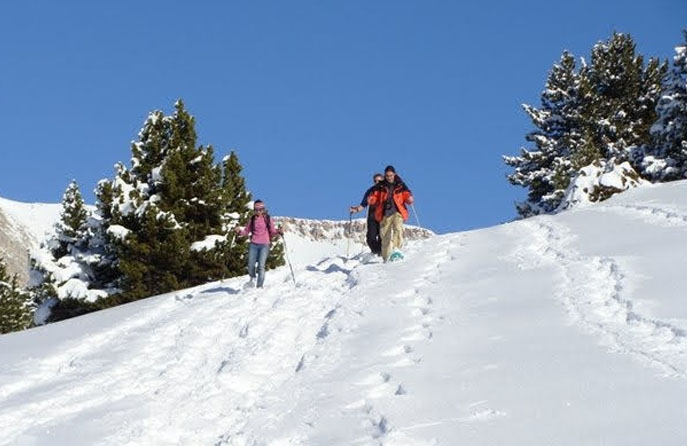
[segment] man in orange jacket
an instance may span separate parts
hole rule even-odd
[[[394,251],[399,251],[403,244],[403,224],[408,218],[409,214],[406,205],[415,202],[412,194],[395,170],[393,166],[386,166],[384,173],[385,179],[375,187],[374,191],[368,196],[368,205],[375,205],[375,218],[380,224],[380,232],[382,244],[382,256],[384,261],[388,261]]]

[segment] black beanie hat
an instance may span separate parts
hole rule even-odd
[[[391,165],[389,165],[385,168],[384,172],[391,172],[396,173],[396,172],[395,168]]]

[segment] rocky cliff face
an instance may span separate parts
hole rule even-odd
[[[28,249],[33,246],[35,242],[30,233],[23,225],[19,224],[0,207],[0,257],[2,257],[7,265],[10,274],[18,274],[19,282],[23,287],[27,283],[29,267],[28,258]]]
[[[366,219],[354,219],[350,224],[346,221],[316,220],[303,219],[291,217],[275,217],[275,224],[283,224],[288,231],[297,233],[305,238],[315,241],[338,240],[344,239],[350,235],[353,239],[365,245],[366,227]],[[413,226],[406,226],[404,232],[405,239],[410,240],[425,239],[431,237],[434,233],[426,229]]]
[[[28,251],[40,246],[41,242],[47,238],[46,233],[51,232],[54,224],[58,220],[61,207],[61,204],[24,203],[0,198],[0,257],[4,258],[9,270],[12,274],[17,274],[21,285],[25,285],[29,277]]]

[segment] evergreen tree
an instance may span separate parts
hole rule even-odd
[[[660,98],[656,110],[658,117],[656,122],[651,129],[653,139],[652,143],[647,149],[646,157],[643,161],[643,171],[652,181],[667,181],[683,179],[687,176],[687,30],[683,31],[685,42],[681,45],[676,47],[672,68],[665,79]]]
[[[242,227],[246,225],[251,215],[249,206],[252,199],[251,194],[246,190],[245,181],[241,173],[243,169],[236,154],[233,150],[223,161],[222,192],[226,206],[223,218],[224,231],[229,234],[227,242],[224,247],[223,254],[224,261],[227,266],[227,278],[247,274],[246,261],[248,245],[239,241],[233,230],[237,227]]]
[[[10,277],[3,259],[0,257],[0,334],[10,333],[9,332],[22,330],[31,327],[33,316],[33,308],[29,294],[19,288],[16,275]]]
[[[39,263],[35,257],[30,256],[30,279],[28,289],[28,291],[35,306],[39,307],[51,301],[55,302],[58,298],[57,286],[58,286],[57,282],[53,273],[47,271],[43,265]]]
[[[523,106],[537,129],[527,135],[527,140],[535,144],[536,150],[523,149],[520,156],[504,158],[505,162],[516,170],[508,176],[510,183],[529,188],[528,200],[516,206],[521,217],[550,212],[567,207],[563,201],[574,195],[579,203],[579,191],[574,193],[566,189],[584,184],[589,191],[586,198],[592,201],[601,200],[624,189],[608,188],[600,184],[589,184],[588,172],[595,172],[594,181],[601,181],[606,173],[621,176],[623,188],[642,183],[637,173],[642,163],[642,157],[637,155],[638,151],[650,141],[649,129],[656,116],[655,107],[659,96],[661,81],[667,67],[656,59],[650,59],[645,68],[643,56],[636,54],[634,41],[629,35],[614,33],[610,40],[594,45],[590,65],[585,64],[577,71],[573,56],[566,52],[550,73],[545,90],[542,94],[542,105],[539,109],[529,106]],[[576,181],[581,176],[588,176],[583,181]]]
[[[97,190],[99,214],[102,218],[108,253],[112,253],[116,272],[113,283],[122,290],[121,295],[108,300],[113,304],[196,285],[238,273],[229,260],[235,258],[229,250],[230,243],[226,236],[232,210],[239,208],[240,202],[248,198],[240,173],[241,168],[234,153],[223,166],[214,164],[214,148],[196,145],[195,119],[186,111],[182,102],[178,101],[172,116],[166,116],[160,111],[151,112],[139,135],[139,140],[132,144],[132,165],[130,170],[120,163],[116,167],[115,179],[101,182]],[[234,211],[234,218],[239,221],[245,218],[245,206],[242,212]]]
[[[521,216],[525,217],[543,212],[551,212],[557,208],[572,175],[573,167],[570,159],[584,143],[581,113],[581,104],[583,95],[581,80],[576,70],[574,57],[566,51],[550,71],[545,88],[541,96],[541,108],[536,108],[529,105],[522,106],[536,128],[526,136],[526,140],[535,144],[535,150],[521,149],[521,155],[513,157],[505,156],[504,161],[516,170],[507,177],[512,184],[529,188],[528,201],[518,204],[518,211]]]
[[[283,242],[281,238],[277,239],[272,242],[266,263],[266,270],[273,269],[285,265],[284,250],[284,246]]]
[[[590,93],[583,104],[584,108],[583,114],[591,136],[593,146],[599,149],[601,159],[608,161],[610,165],[618,165],[625,161],[636,163],[632,156],[633,150],[650,142],[649,130],[656,117],[655,107],[660,95],[661,80],[667,69],[667,65],[652,57],[645,68],[643,56],[636,53],[636,45],[630,34],[614,33],[608,41],[600,42],[593,47],[591,58],[591,64],[583,74],[589,79]]]
[[[87,210],[76,182],[72,181],[68,186],[63,196],[61,218],[55,225],[54,235],[30,254],[31,276],[28,291],[37,309],[36,323],[40,324],[88,312],[95,300],[109,293],[95,281],[93,268],[99,265],[102,259],[98,236],[98,220],[92,217],[91,212]],[[69,311],[63,311],[65,306],[69,306]]]
[[[87,241],[87,222],[88,214],[77,183],[74,179],[68,186],[63,196],[62,203],[62,209],[60,215],[60,221],[55,225],[57,245],[52,249],[53,256],[57,259],[71,253],[71,248],[78,245],[83,246]]]

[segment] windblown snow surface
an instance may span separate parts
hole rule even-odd
[[[439,236],[408,244],[406,261],[384,265],[358,254],[347,261],[338,245],[317,261],[296,265],[297,287],[292,284],[288,266],[268,273],[266,290],[243,290],[244,277],[164,295],[60,323],[0,337],[0,445],[414,445],[687,445],[687,247],[687,182],[638,188],[598,205],[480,230]],[[305,245],[294,243],[289,254],[296,258]]]

